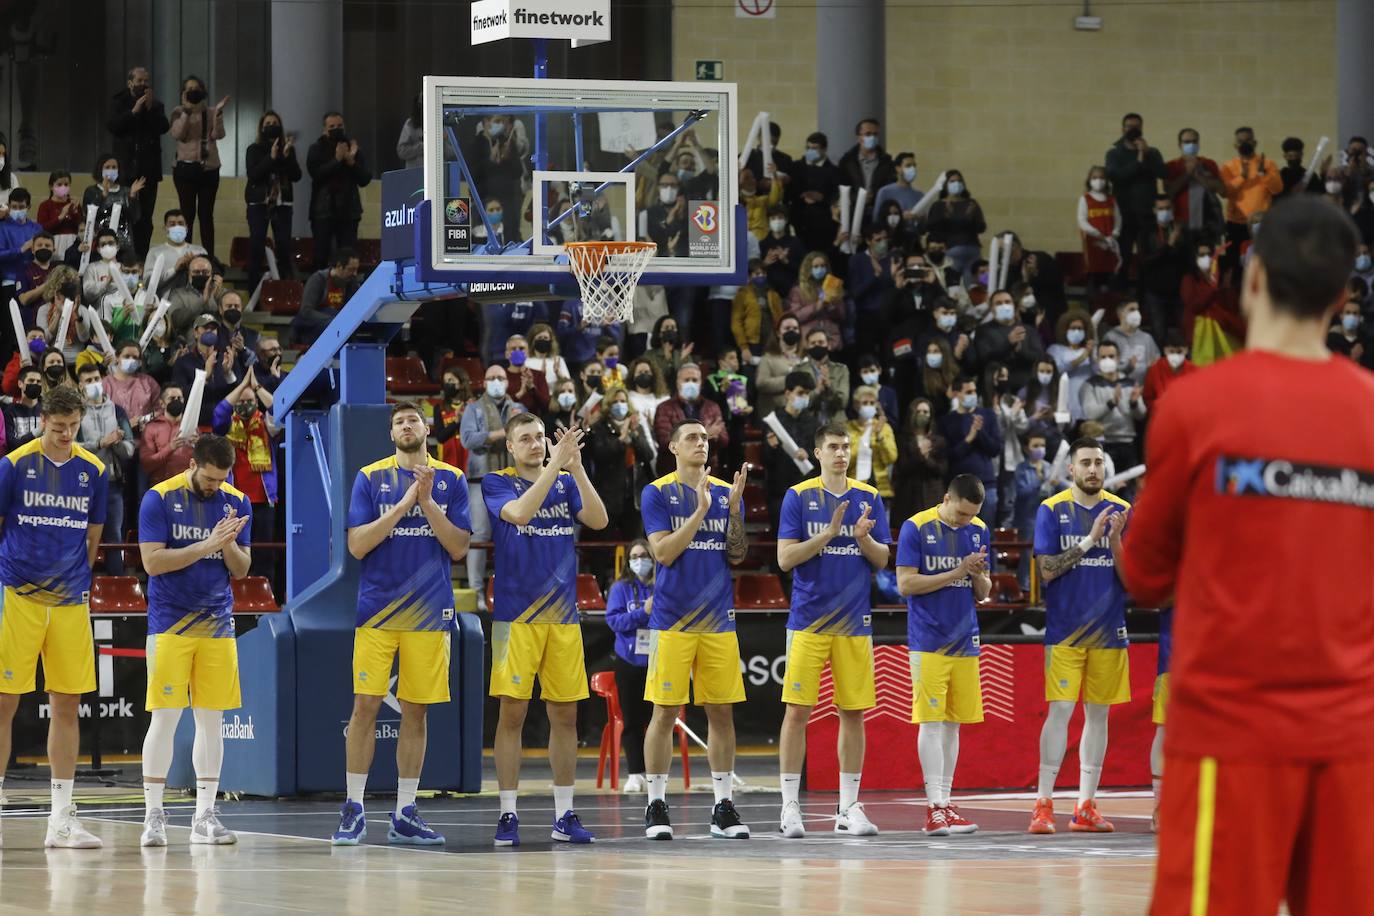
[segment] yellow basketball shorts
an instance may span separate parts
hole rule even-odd
[[[394,661],[399,653],[399,678],[396,695],[399,700],[417,704],[432,704],[448,702],[450,698],[449,683],[451,645],[451,631],[431,631],[386,630],[374,628],[356,628],[353,664],[355,695],[386,696]]]
[[[223,710],[235,709],[241,706],[240,683],[237,658],[237,639],[230,637],[194,637],[163,632],[149,635],[146,642],[148,681],[146,699],[146,709],[195,707],[200,709]]]
[[[834,700],[837,708],[849,710],[865,710],[875,707],[874,658],[871,636],[855,636],[824,634],[788,629],[786,662],[782,695],[783,703],[814,707],[817,703],[820,680],[824,668],[829,662],[834,688]]]
[[[0,614],[0,694],[25,694],[35,690],[38,658],[42,657],[45,686],[47,692],[78,695],[96,690],[93,637],[88,603],[58,606],[43,605],[17,593],[14,589],[5,586]]]
[[[1152,722],[1157,725],[1165,725],[1166,710],[1169,698],[1169,673],[1165,673],[1157,675],[1154,686],[1152,713]]]
[[[985,719],[981,694],[980,661],[978,656],[951,656],[934,653],[911,651],[909,655],[913,689],[912,723],[933,722],[980,723]]]
[[[732,704],[746,700],[741,669],[738,639],[735,632],[690,632],[671,630],[652,630],[650,637],[649,660],[644,700],[660,706],[681,706],[688,702],[690,693],[694,704]]]
[[[542,699],[553,702],[575,702],[589,697],[581,629],[578,623],[539,624],[514,621],[494,621],[493,626],[490,692],[492,696],[528,700],[532,697],[535,678],[539,680]]]
[[[1081,691],[1083,702],[1101,705],[1112,705],[1130,702],[1129,666],[1126,648],[1087,648],[1059,645],[1046,645],[1045,650],[1045,678],[1046,700],[1077,702]]]

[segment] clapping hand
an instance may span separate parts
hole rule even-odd
[[[557,430],[555,444],[550,452],[549,464],[559,470],[581,466],[580,449],[584,432],[575,421],[571,428]]]
[[[870,506],[864,504],[861,515],[854,525],[853,537],[857,540],[869,536],[875,525],[876,521],[870,514]]]
[[[1108,531],[1109,543],[1114,546],[1120,546],[1122,537],[1129,518],[1129,511],[1119,511],[1110,513],[1110,518],[1108,522]]]
[[[960,564],[959,568],[965,575],[974,575],[986,573],[988,569],[987,560],[988,556],[986,545],[977,551],[966,556]]]
[[[421,505],[427,505],[433,501],[433,487],[435,475],[433,467],[425,463],[414,468],[413,472],[416,491],[416,501]]]
[[[838,537],[840,535],[844,516],[848,508],[849,504],[849,500],[844,500],[837,505],[832,515],[832,517],[827,527],[827,533],[830,538]]]
[[[737,514],[740,510],[743,490],[745,486],[750,465],[746,462],[734,476],[729,497],[729,507],[731,514]]]

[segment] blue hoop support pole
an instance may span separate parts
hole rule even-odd
[[[333,515],[333,509],[331,491],[331,478],[328,460],[325,452],[323,438],[318,421],[311,419],[304,422],[311,439],[323,487],[323,495],[329,515]]]

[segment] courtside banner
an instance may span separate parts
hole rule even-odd
[[[590,42],[610,40],[610,0],[476,0],[471,5],[471,42],[473,46],[499,40],[538,38]]]

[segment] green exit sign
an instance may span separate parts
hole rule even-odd
[[[695,79],[699,81],[724,81],[724,62],[720,60],[697,60],[695,67]]]

